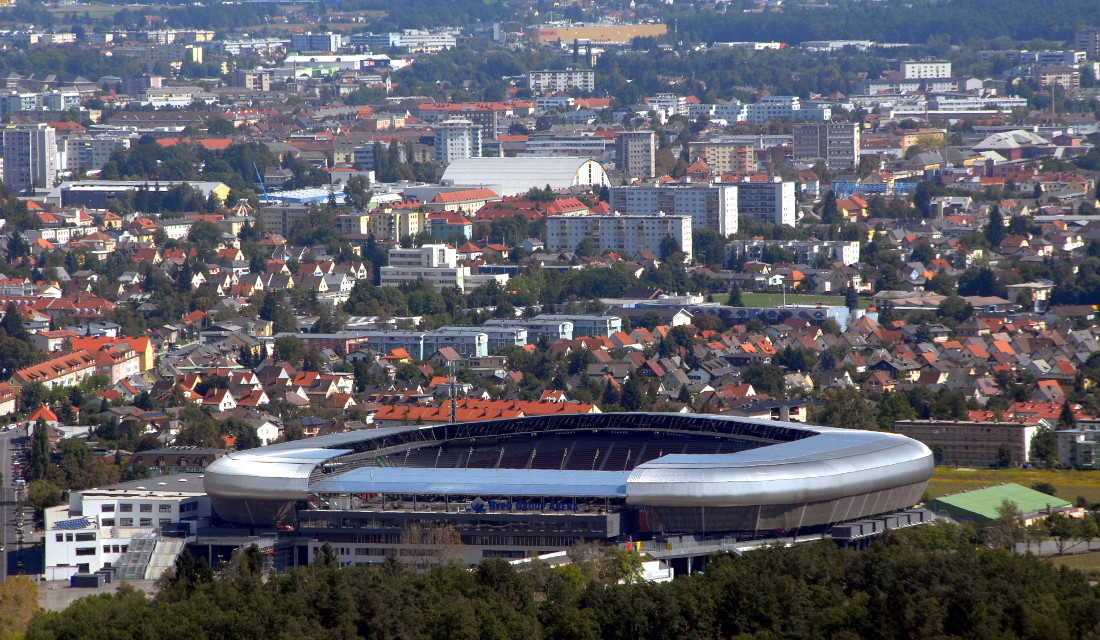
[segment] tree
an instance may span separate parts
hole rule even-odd
[[[1031,485],[1031,489],[1044,493],[1051,496],[1056,496],[1057,492],[1057,488],[1052,484],[1048,482],[1036,482]]]
[[[811,411],[810,419],[813,423],[831,427],[876,430],[878,426],[877,416],[874,407],[860,391],[854,387],[843,387],[825,394],[823,407]]]
[[[24,576],[12,576],[6,578],[0,585],[0,637],[9,638],[22,637],[27,630],[32,619],[40,610],[38,604],[38,589],[34,581]]]
[[[35,425],[32,432],[27,461],[27,467],[25,472],[26,480],[33,481],[45,478],[50,467],[51,459],[47,422],[40,418]]]
[[[881,430],[891,430],[895,422],[899,420],[909,420],[917,417],[917,413],[910,402],[907,394],[899,392],[885,392],[878,400],[876,406],[878,417],[878,425]]]
[[[42,511],[46,508],[59,505],[63,502],[62,492],[60,488],[48,481],[39,479],[32,482],[27,486],[27,494],[25,500],[25,504],[35,510],[35,517],[37,522],[42,522]]]
[[[1031,462],[1037,466],[1048,468],[1056,466],[1058,462],[1057,453],[1057,439],[1053,430],[1045,426],[1040,426],[1032,437],[1030,445],[1030,456]]]
[[[208,129],[208,133],[213,136],[230,136],[235,132],[235,128],[232,122],[220,117],[207,119]]]
[[[575,252],[578,256],[589,257],[599,256],[601,254],[601,250],[599,246],[592,238],[586,237],[577,245]]]
[[[23,341],[28,343],[30,336],[24,324],[25,319],[22,313],[13,301],[8,303],[5,309],[3,318],[0,322],[0,326],[9,337]]]
[[[1058,422],[1058,428],[1063,430],[1076,428],[1077,421],[1071,404],[1068,400],[1064,400],[1062,406]]]
[[[1076,520],[1068,516],[1061,512],[1055,512],[1047,517],[1045,523],[1049,536],[1055,540],[1059,556],[1064,553],[1070,540],[1076,536]]]
[[[659,260],[666,261],[674,254],[681,250],[680,243],[676,241],[676,239],[671,236],[667,236],[662,238],[659,244]]]
[[[369,180],[366,176],[357,175],[348,179],[344,187],[345,201],[357,211],[363,211],[367,210],[374,195]]]
[[[402,557],[416,569],[420,570],[447,565],[459,565],[462,561],[462,543],[460,534],[449,524],[436,524],[424,522],[411,522],[406,524],[401,533],[400,542],[403,549]]]
[[[1005,498],[997,509],[998,517],[991,522],[988,527],[988,538],[991,546],[995,548],[1006,548],[1014,551],[1016,543],[1024,541],[1025,532],[1023,525],[1020,519],[1021,513],[1016,503]]]
[[[825,195],[820,212],[822,222],[829,225],[838,224],[843,221],[837,206],[837,200],[834,190],[828,190]]]
[[[853,285],[849,284],[844,293],[845,299],[845,306],[850,310],[856,310],[859,306],[859,300],[858,295]]]
[[[295,336],[283,336],[275,340],[274,347],[274,356],[277,361],[284,361],[296,364],[304,360],[307,354],[307,350],[302,340]]]
[[[742,373],[742,381],[751,384],[758,393],[766,394],[773,397],[783,397],[785,386],[782,370],[775,365],[766,363],[756,363],[746,368]]]
[[[955,295],[951,295],[941,301],[937,308],[938,314],[947,323],[952,326],[965,320],[973,315],[973,307],[966,300],[959,296]]]
[[[985,235],[992,247],[996,248],[1000,246],[1005,234],[1004,223],[1004,219],[998,207],[994,206],[990,211],[987,225],[985,229]]]
[[[633,412],[642,410],[643,402],[645,395],[641,389],[640,382],[636,376],[630,376],[625,385],[622,396],[622,405],[625,410],[629,412]]]

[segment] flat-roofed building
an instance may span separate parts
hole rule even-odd
[[[624,256],[632,257],[645,249],[659,255],[662,242],[667,238],[675,239],[678,249],[690,260],[692,253],[692,220],[689,216],[643,215],[613,215],[547,216],[547,250],[554,252],[573,251],[583,240],[592,239],[603,252],[617,252]]]
[[[690,218],[692,227],[707,227],[725,235],[736,233],[738,211],[737,186],[730,184],[688,184],[653,185],[613,187],[610,191],[610,207],[612,211],[627,216],[651,216],[660,213],[670,216],[686,216]]]

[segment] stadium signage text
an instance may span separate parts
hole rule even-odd
[[[571,511],[575,512],[579,510],[576,504],[560,502],[514,502],[489,500],[488,505],[489,510],[528,511]]]

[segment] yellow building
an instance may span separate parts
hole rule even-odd
[[[660,23],[654,24],[573,26],[567,27],[534,27],[528,30],[528,36],[540,44],[545,45],[555,44],[563,41],[586,40],[593,43],[629,43],[632,39],[640,37],[659,37],[667,34],[667,26]]]

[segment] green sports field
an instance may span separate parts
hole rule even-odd
[[[839,296],[796,294],[787,293],[786,298],[786,304],[820,304],[828,306],[843,306],[845,297]],[[742,302],[745,306],[773,306],[783,304],[784,296],[780,293],[751,293],[743,292],[741,296]],[[867,308],[872,305],[870,299],[860,299],[860,308]],[[723,302],[728,302],[728,296],[715,296],[716,301]]]

